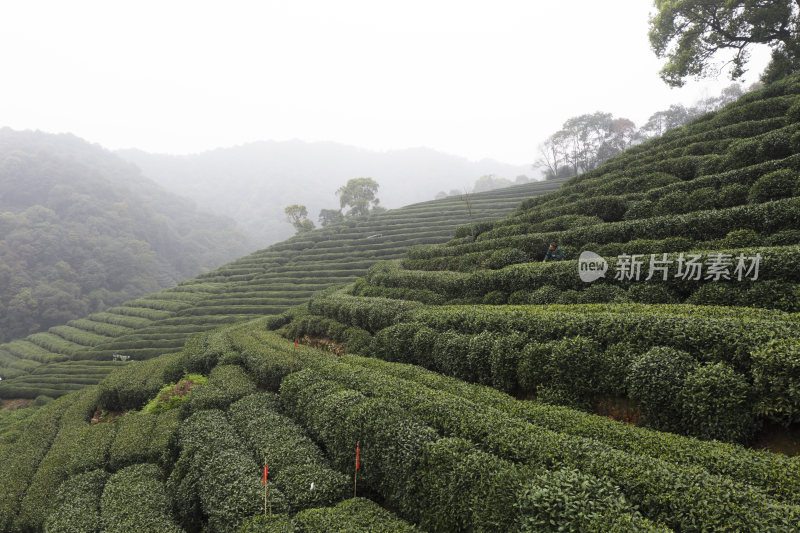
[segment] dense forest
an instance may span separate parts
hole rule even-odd
[[[248,251],[247,242],[232,220],[200,212],[191,201],[169,193],[142,175],[138,168],[107,151],[71,135],[54,135],[37,132],[18,132],[4,127],[0,132],[0,341],[9,341],[169,286],[215,267]]]

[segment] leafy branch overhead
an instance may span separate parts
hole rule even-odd
[[[763,82],[772,81],[796,71],[800,61],[800,43],[797,32],[800,19],[800,3],[795,0],[748,0],[740,1],[718,0],[655,0],[656,14],[651,18],[649,36],[652,48],[658,57],[668,59],[659,74],[669,86],[681,87],[688,77],[704,78],[717,75],[727,65],[731,65],[730,78],[734,80],[744,76],[752,45],[768,45],[772,50],[772,59],[763,76]],[[731,57],[721,64],[714,61],[726,55]]]

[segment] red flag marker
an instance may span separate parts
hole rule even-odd
[[[359,447],[357,444],[356,457],[356,462],[355,467],[357,471],[360,467],[360,461],[359,463],[360,453]]]
[[[268,467],[265,463],[263,474],[263,476],[262,485],[266,485],[268,474]]]
[[[295,347],[297,348],[299,345],[297,339],[295,339]]]

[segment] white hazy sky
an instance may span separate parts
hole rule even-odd
[[[677,102],[688,104],[731,83],[725,77],[670,90],[657,76],[661,63],[650,50],[647,33],[652,2],[645,0],[423,0],[160,1],[23,0],[0,3],[0,126],[72,133],[112,149],[134,147],[156,152],[190,153],[257,140],[329,140],[380,150],[425,146],[477,160],[486,157],[523,165],[536,159],[536,145],[571,116],[601,110],[642,123],[653,112]],[[765,50],[756,51],[746,83],[755,81],[769,58]]]

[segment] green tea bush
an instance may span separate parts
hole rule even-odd
[[[219,365],[212,370],[206,383],[195,387],[181,406],[181,412],[184,417],[196,411],[206,409],[225,409],[233,402],[256,391],[256,387],[252,380],[240,366],[230,365]]]
[[[117,422],[119,426],[114,442],[111,447],[108,465],[113,470],[118,470],[137,463],[154,462],[157,458],[150,455],[149,445],[152,433],[158,418],[154,415],[139,413],[128,413]]]
[[[795,339],[775,339],[754,347],[752,352],[753,364],[752,372],[754,383],[754,387],[758,394],[758,400],[755,407],[756,413],[781,423],[785,426],[795,423],[800,422],[800,379],[800,343]]]
[[[351,482],[350,478],[319,463],[289,466],[281,470],[275,477],[275,485],[286,498],[290,512],[298,512],[305,509],[332,505],[345,499],[348,495]]]
[[[653,347],[632,364],[627,383],[630,397],[640,403],[643,421],[650,426],[664,431],[682,432],[684,428],[684,419],[679,394],[683,388],[686,377],[692,372],[697,364],[692,356],[685,352],[667,347]]]
[[[58,489],[53,506],[53,511],[48,515],[43,529],[49,533],[100,533],[102,529],[102,522],[100,502],[109,474],[100,468],[68,478]]]
[[[344,501],[333,507],[317,509],[307,509],[297,514],[294,518],[291,531],[298,533],[326,533],[334,531],[340,531],[372,533],[412,533],[420,531],[410,524],[400,519],[370,500],[363,498],[353,498]]]
[[[755,432],[756,427],[751,398],[752,394],[751,387],[745,378],[723,363],[708,363],[698,367],[686,376],[683,386],[679,394],[679,403],[682,413],[683,423],[689,434],[705,439],[716,439],[731,442],[747,442]]]
[[[604,515],[638,514],[618,488],[606,479],[599,479],[569,468],[550,471],[543,471],[534,475],[519,492],[515,507],[518,511],[519,518],[515,530],[523,532],[572,532],[577,533],[596,530],[592,526],[601,520]],[[636,519],[641,528],[634,531],[648,530],[639,515]],[[650,530],[662,530],[651,525]]]
[[[627,296],[630,301],[647,304],[672,304],[677,303],[677,299],[670,290],[662,285],[642,283],[631,285],[627,292]]]
[[[132,531],[157,531],[166,533],[183,531],[170,519],[169,506],[160,477],[162,472],[153,464],[137,464],[126,468],[111,476],[105,486],[101,500],[102,531],[125,533]]]
[[[753,184],[748,195],[748,202],[756,204],[786,198],[794,196],[798,177],[798,172],[793,170],[780,170],[766,174]]]
[[[82,428],[74,444],[67,467],[68,472],[72,474],[78,474],[92,470],[105,467],[107,462],[109,453],[115,439],[118,423],[100,423]]]

